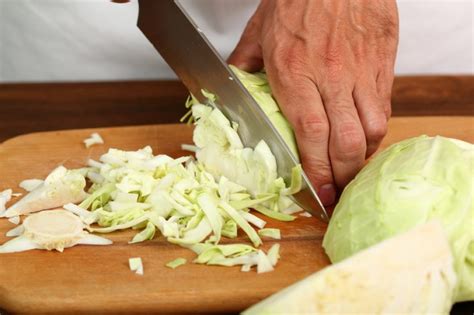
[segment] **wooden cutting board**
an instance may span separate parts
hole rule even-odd
[[[63,253],[38,250],[20,253],[0,255],[0,310],[25,313],[40,312],[60,313],[69,312],[130,313],[169,312],[238,312],[269,295],[321,269],[329,263],[321,245],[326,225],[316,219],[299,216],[293,223],[281,223],[268,219],[267,227],[276,227],[282,229],[281,258],[274,272],[259,275],[253,270],[247,273],[240,272],[240,267],[203,266],[190,263],[175,270],[167,269],[164,264],[176,258],[185,257],[189,262],[195,257],[194,253],[166,242],[161,236],[144,243],[132,245],[127,244],[133,235],[132,231],[117,232],[106,236],[115,241],[113,245],[104,247],[80,246],[68,249]],[[180,150],[180,143],[191,143],[192,128],[184,125],[155,125],[147,126],[64,131],[30,134],[11,139],[0,145],[0,191],[11,187],[16,192],[24,192],[16,186],[21,180],[29,178],[44,178],[52,169],[61,164],[71,168],[83,166],[87,158],[97,158],[110,147],[128,150],[136,150],[146,145],[151,145],[156,153],[164,153],[176,157],[187,153]],[[389,132],[382,147],[408,137],[424,134],[450,136],[474,143],[474,117],[404,117],[391,119]],[[98,131],[106,141],[105,145],[94,146],[87,150],[81,142],[94,131]],[[144,263],[145,276],[139,276],[129,270],[127,261],[131,257],[141,257]],[[5,232],[15,226],[5,219],[0,219],[0,243],[6,242]],[[262,248],[267,249],[275,242],[267,239]],[[246,243],[247,238],[241,235],[238,241]]]

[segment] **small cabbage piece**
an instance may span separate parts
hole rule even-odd
[[[263,250],[258,250],[251,246],[244,244],[235,244],[215,245],[208,243],[199,243],[197,244],[187,246],[199,256],[194,261],[194,263],[211,265],[230,266],[242,265],[241,271],[246,272],[250,271],[252,266],[257,266],[257,273],[261,273],[273,271],[276,264],[279,258],[279,244],[274,244],[266,254]]]
[[[184,258],[178,258],[174,260],[167,263],[166,266],[167,267],[172,269],[176,269],[176,268],[181,266],[185,264],[186,264],[187,260]]]
[[[12,189],[7,189],[1,192],[0,193],[0,217],[2,217],[5,212],[5,208],[7,203],[11,200],[12,194]]]
[[[11,217],[21,215],[52,208],[61,207],[68,203],[75,203],[80,202],[85,199],[87,195],[84,191],[86,185],[86,181],[83,175],[79,172],[75,170],[67,170],[65,167],[61,166],[51,172],[47,177],[43,183],[30,192],[19,201],[6,210],[5,215],[7,217]]]
[[[473,183],[474,146],[468,143],[439,136],[435,137],[421,136],[397,143],[382,152],[369,162],[344,191],[330,221],[323,243],[326,252],[333,263],[340,261],[363,249],[394,235],[435,218],[439,219],[447,233],[455,261],[455,268],[459,279],[455,301],[474,300],[474,213],[473,198],[474,194]],[[428,240],[425,246],[435,246]]]
[[[276,243],[278,244],[274,244],[268,251],[267,254],[268,258],[273,266],[275,266],[277,263],[280,257],[279,251],[280,249],[280,244]]]
[[[8,231],[6,234],[7,237],[14,237],[22,235],[24,233],[24,229],[23,225],[18,225],[18,226]]]
[[[140,275],[144,275],[144,270],[142,260],[140,257],[129,258],[129,266],[130,270],[135,272],[136,274]]]
[[[272,228],[263,228],[258,231],[258,234],[263,237],[267,237],[275,239],[281,239],[281,236],[280,229]]]
[[[18,216],[14,216],[16,217],[11,217],[7,220],[11,223],[17,225],[20,223],[20,217]]]
[[[85,227],[80,218],[69,212],[63,209],[57,209],[38,212],[27,217],[21,226],[22,228],[17,227],[15,230],[22,233],[19,236],[11,240],[0,246],[0,253],[7,253],[23,251],[34,249],[56,250],[61,252],[66,248],[79,244],[98,245],[108,245],[113,243],[110,240],[91,234],[83,230]],[[10,235],[17,234],[12,232]]]
[[[405,233],[386,240],[336,264],[330,266],[280,291],[243,312],[244,315],[268,314],[449,314],[456,283],[456,275],[453,269],[453,259],[446,235],[439,222],[429,222]]]
[[[95,132],[90,135],[90,137],[84,140],[83,141],[87,149],[88,148],[97,144],[103,144],[104,142],[103,138],[99,134]]]
[[[148,220],[146,227],[140,233],[136,234],[133,238],[129,243],[134,244],[132,243],[137,243],[152,239],[154,237],[156,229],[155,225],[149,221]]]

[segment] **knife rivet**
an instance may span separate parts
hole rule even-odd
[[[234,80],[233,77],[229,76],[229,80]]]

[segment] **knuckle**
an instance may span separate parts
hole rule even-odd
[[[307,141],[315,143],[322,143],[327,142],[329,134],[329,124],[326,118],[320,115],[314,114],[309,114],[299,113],[299,118],[298,116],[297,122],[294,127],[297,137],[302,138]]]
[[[366,136],[369,142],[375,142],[377,143],[381,141],[385,136],[387,132],[387,125],[385,117],[381,117],[374,120],[370,121],[366,127]]]
[[[307,158],[303,157],[302,161],[304,168],[305,172],[312,182],[325,183],[332,182],[333,180],[332,168],[328,161],[324,161],[315,157],[311,157]]]
[[[351,160],[356,159],[362,155],[365,155],[366,141],[365,136],[361,129],[353,122],[346,122],[341,124],[336,132],[337,142],[339,144],[336,149],[339,159],[346,160]]]

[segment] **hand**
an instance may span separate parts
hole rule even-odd
[[[394,64],[398,42],[398,14],[395,0],[263,0],[250,20],[237,46],[229,59],[229,63],[251,72],[265,68],[274,94],[282,110],[294,129],[303,167],[325,205],[331,205],[335,202],[337,188],[342,189],[362,167],[366,158],[375,152],[387,131],[387,121],[391,114],[391,92],[393,80]]]

